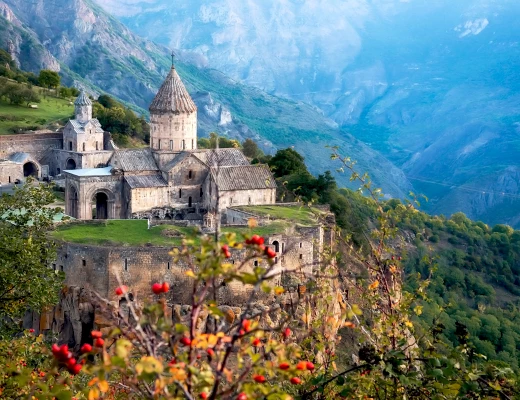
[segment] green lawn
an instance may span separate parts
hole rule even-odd
[[[102,245],[121,245],[136,246],[150,244],[157,246],[173,246],[180,245],[182,241],[182,237],[168,237],[163,235],[162,231],[166,229],[174,230],[183,235],[187,235],[191,232],[194,232],[192,228],[177,227],[165,225],[153,227],[147,230],[147,220],[109,220],[105,221],[73,222],[61,225],[51,234],[55,239],[76,243]]]
[[[43,128],[54,122],[70,117],[74,111],[74,106],[69,104],[68,100],[53,97],[40,95],[41,99],[41,103],[33,103],[38,105],[38,109],[31,109],[25,105],[15,106],[10,104],[4,100],[0,100],[0,135],[14,134],[13,128]]]
[[[294,223],[305,225],[312,225],[317,223],[317,219],[314,213],[322,213],[316,209],[310,210],[309,208],[302,206],[268,206],[248,206],[236,207],[239,209],[261,216],[269,216],[274,219],[281,219],[290,221]]]
[[[150,244],[156,246],[177,246],[181,244],[183,235],[185,237],[191,234],[199,235],[197,228],[189,228],[167,225],[153,227],[147,230],[147,220],[109,220],[105,221],[100,221],[78,222],[74,221],[60,225],[51,235],[56,239],[74,243],[113,246],[119,245],[124,246],[140,246]],[[223,227],[223,233],[233,232],[237,234],[240,240],[244,234],[252,235],[257,234],[264,236],[276,233],[283,233],[290,224],[283,221],[275,221],[268,225],[251,229],[247,227]],[[168,237],[163,234],[163,230],[172,230],[177,232],[181,235],[177,237]]]

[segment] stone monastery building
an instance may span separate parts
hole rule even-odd
[[[98,120],[92,117],[92,103],[83,91],[75,101],[75,119],[69,121],[63,131],[62,148],[49,149],[42,154],[14,153],[6,160],[0,161],[0,170],[9,165],[24,171],[30,166],[31,174],[41,178],[43,169],[51,176],[62,174],[65,178],[66,214],[81,220],[146,218],[188,220],[203,220],[211,226],[214,216],[231,206],[269,204],[275,203],[276,187],[274,178],[267,165],[251,165],[239,149],[197,150],[197,108],[173,66],[150,106],[150,147],[145,149],[118,149],[103,130]]]

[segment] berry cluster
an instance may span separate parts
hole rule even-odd
[[[161,294],[162,293],[166,293],[169,291],[170,287],[169,283],[165,282],[161,283],[154,283],[152,286],[152,292],[157,295]]]
[[[58,344],[52,344],[52,352],[55,359],[61,364],[66,367],[71,374],[75,375],[79,373],[82,368],[82,364],[77,362],[73,355],[69,350],[68,345],[65,344],[61,346],[56,345]]]

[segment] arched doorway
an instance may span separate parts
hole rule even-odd
[[[66,170],[75,170],[76,168],[76,162],[72,159],[68,159],[66,165]]]
[[[28,177],[30,176],[38,178],[38,168],[35,163],[31,162],[28,162],[23,165],[23,171],[24,177]]]
[[[94,196],[92,200],[93,205],[92,212],[92,219],[108,219],[108,195],[102,192],[97,192]]]
[[[275,252],[277,252],[278,254],[279,250],[279,242],[277,241],[275,241],[272,243],[275,248]]]
[[[74,187],[70,186],[68,190],[68,214],[69,216],[74,218],[78,218],[78,195],[76,190]]]

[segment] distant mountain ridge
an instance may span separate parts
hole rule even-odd
[[[326,2],[313,0],[268,0],[261,2],[246,2],[234,0],[196,0],[182,3],[165,0],[105,0],[99,3],[115,14],[134,32],[159,43],[176,46],[197,55],[192,57],[201,65],[209,65],[222,70],[234,78],[274,93],[315,105],[347,132],[380,152],[405,172],[418,193],[425,193],[431,200],[423,205],[428,212],[450,214],[461,210],[473,218],[492,223],[506,223],[520,227],[520,198],[518,173],[520,118],[520,78],[516,70],[520,57],[519,31],[520,3],[514,0],[410,0],[331,0]]]
[[[11,52],[21,65],[36,72],[42,67],[59,69],[66,83],[88,88],[93,93],[108,92],[145,110],[170,67],[169,50],[138,37],[96,5],[88,0],[57,0],[52,3],[41,0],[36,0],[29,3],[12,0],[0,0],[2,15],[10,15],[11,21],[4,17],[0,17],[0,44]],[[265,150],[273,150],[293,145],[304,154],[311,170],[320,173],[327,169],[335,170],[337,164],[330,161],[330,154],[325,145],[340,145],[345,153],[359,161],[359,170],[370,172],[376,183],[392,196],[404,196],[411,187],[401,171],[380,155],[352,137],[341,132],[317,110],[307,105],[271,96],[260,90],[245,86],[212,69],[201,68],[188,60],[184,60],[180,51],[181,60],[177,61],[176,65],[183,80],[190,91],[199,108],[199,132],[204,135],[213,130],[241,140],[250,137],[258,141]],[[13,50],[12,44],[20,37],[24,40],[18,48],[41,49],[38,53]],[[338,177],[341,183],[348,185],[348,177]]]

